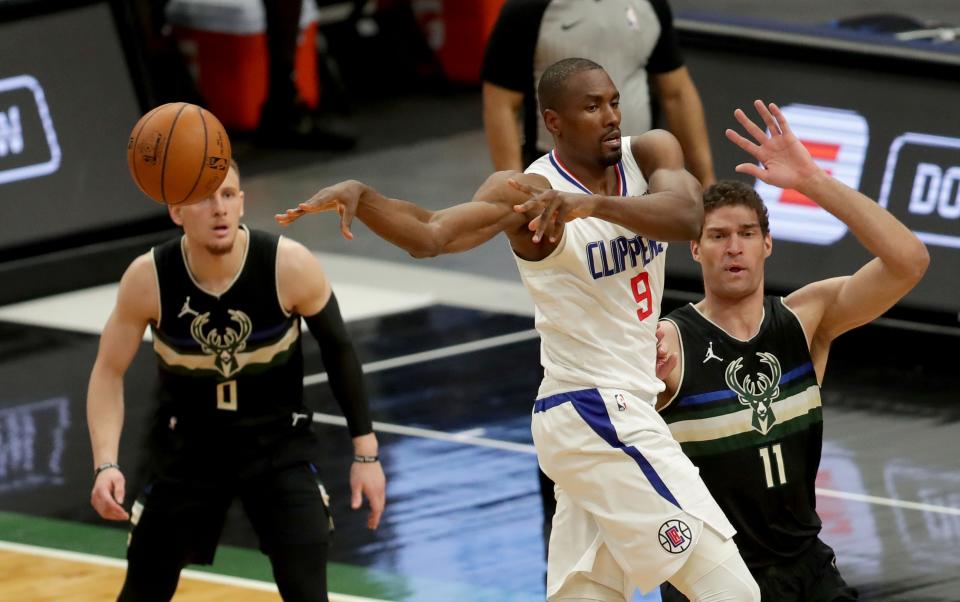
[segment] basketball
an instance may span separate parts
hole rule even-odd
[[[225,130],[219,120],[206,109],[189,103],[179,102],[160,105],[141,117],[132,130],[128,143],[127,156],[130,173],[140,189],[153,200],[173,206],[197,202],[214,193],[226,177],[231,158],[231,145]]]

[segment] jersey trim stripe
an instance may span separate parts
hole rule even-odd
[[[816,407],[807,413],[782,424],[777,422],[765,436],[756,430],[705,441],[692,441],[680,442],[681,448],[686,455],[691,458],[702,456],[714,456],[742,449],[767,445],[774,441],[780,441],[796,433],[806,433],[814,424],[822,424],[822,407]]]
[[[269,364],[289,350],[298,341],[300,333],[298,320],[293,320],[283,337],[274,343],[259,348],[253,351],[236,353],[238,368],[234,373],[241,371],[246,367],[255,364]],[[167,344],[160,337],[154,336],[154,350],[166,366],[185,368],[189,370],[199,370],[218,371],[215,365],[216,355],[204,353],[182,353]]]
[[[682,510],[681,506],[654,468],[636,447],[628,445],[621,441],[609,416],[603,399],[598,390],[594,389],[577,390],[539,399],[535,402],[535,412],[542,412],[562,404],[570,402],[584,421],[606,442],[613,448],[620,449],[634,460],[654,489],[659,495],[678,508]]]
[[[151,254],[151,262],[157,287],[157,303],[158,311],[157,315],[156,328],[159,329],[163,318],[162,307],[162,299],[160,281],[159,269],[157,265],[156,247],[152,247],[150,252]]]
[[[728,388],[722,390],[686,396],[680,399],[677,403],[677,407],[701,404],[724,399],[735,397],[736,393]],[[813,366],[812,362],[808,362],[783,374],[779,382],[783,385],[805,375],[813,372]]]
[[[556,149],[552,149],[548,155],[550,161],[558,173],[565,179],[586,194],[594,194],[590,190],[579,181],[566,167],[562,162],[556,153]],[[617,162],[617,168],[616,173],[618,181],[617,188],[619,192],[619,196],[628,196],[625,173],[621,160]]]
[[[736,402],[728,401],[676,409],[663,419],[669,424],[676,422],[706,418],[710,418],[727,414],[731,414],[742,410],[745,406],[736,399]],[[801,393],[810,387],[817,384],[812,377],[798,380],[788,386],[781,386],[779,395],[773,403],[775,404]]]
[[[746,407],[742,410],[713,417],[682,420],[670,423],[670,429],[676,440],[681,443],[713,440],[753,431],[752,423],[753,409]],[[796,418],[800,418],[821,407],[819,388],[815,385],[811,385],[802,391],[787,398],[773,402],[770,406],[776,417],[775,428]]]

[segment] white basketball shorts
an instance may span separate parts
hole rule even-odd
[[[671,577],[686,561],[706,522],[726,540],[736,533],[700,478],[698,469],[687,458],[652,404],[624,391],[612,389],[587,389],[559,394],[537,400],[532,417],[533,438],[542,470],[556,483],[557,508],[548,553],[548,597],[557,593],[568,579],[579,573],[610,589],[621,591],[628,600],[636,586],[646,593]]]

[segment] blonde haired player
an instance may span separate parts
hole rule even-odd
[[[359,508],[362,495],[370,502],[369,528],[376,528],[385,504],[385,479],[380,463],[360,366],[329,283],[318,260],[299,243],[242,226],[244,199],[235,162],[216,192],[197,203],[170,207],[170,217],[185,233],[136,258],[121,278],[116,305],[103,331],[88,387],[87,410],[95,468],[91,503],[103,519],[131,521],[126,578],[119,599],[139,602],[171,599],[185,564],[211,564],[228,507],[239,497],[269,560],[281,595],[288,600],[327,600],[326,565],[330,518],[314,464],[318,445],[303,399],[302,317],[319,343],[333,392],[347,419],[355,454],[351,469],[352,507]],[[148,477],[129,514],[124,507],[126,483],[118,455],[124,412],[123,378],[149,325],[159,368],[159,395],[148,440]]]

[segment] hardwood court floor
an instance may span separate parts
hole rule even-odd
[[[42,602],[89,602],[115,599],[124,578],[123,562],[98,563],[45,556],[17,551],[0,550],[0,600]],[[239,586],[182,576],[175,598],[176,602],[214,602],[243,600],[247,602],[275,602],[281,599],[277,592],[260,591],[249,586]]]

